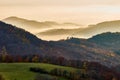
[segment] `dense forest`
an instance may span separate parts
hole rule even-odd
[[[62,66],[66,66],[73,67],[80,70],[73,72],[68,71],[57,68],[54,69],[49,72],[40,68],[36,67],[31,67],[30,70],[31,72],[44,74],[48,75],[52,75],[50,77],[48,77],[52,79],[46,79],[46,77],[41,75],[37,75],[35,79],[36,80],[60,80],[56,77],[62,77],[67,79],[68,80],[120,80],[120,65],[120,56],[119,51],[120,49],[118,44],[120,44],[120,33],[111,33],[109,32],[101,34],[94,36],[93,37],[88,39],[68,38],[67,40],[51,41],[45,41],[38,38],[34,35],[24,30],[11,25],[6,23],[0,22],[0,62],[3,63],[42,63],[53,64]],[[0,80],[4,80],[4,79],[1,74],[0,76]],[[53,74],[54,76],[55,77],[51,77]]]

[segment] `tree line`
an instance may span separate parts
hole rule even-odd
[[[96,71],[97,74],[94,74],[97,75],[98,73],[98,75],[102,75],[105,79],[102,80],[112,80],[110,79],[114,77],[117,79],[115,80],[120,80],[120,76],[118,75],[120,75],[119,71],[114,70],[116,69],[109,68],[100,64],[101,63],[96,62],[92,62],[77,60],[69,60],[65,58],[62,56],[57,57],[55,56],[49,56],[33,55],[28,55],[30,56],[26,55],[22,56],[23,55],[9,55],[7,52],[5,47],[3,47],[0,52],[0,62],[4,62],[8,63],[19,62],[17,63],[24,62],[28,63],[30,62],[37,63],[41,62],[39,63],[46,63],[59,65],[63,66],[67,66],[76,68],[81,69],[84,67],[82,66],[88,66],[83,68],[87,68],[82,70],[88,70],[83,72],[85,72],[93,70]],[[54,69],[52,73],[51,71],[51,74],[55,74],[59,76],[61,75],[60,73],[60,75],[54,72],[62,71],[63,70],[55,69]],[[64,73],[68,73],[67,71],[63,71]],[[63,75],[66,76],[67,78],[67,75]],[[79,77],[81,76],[79,75],[78,75]],[[91,74],[93,74],[92,72]],[[76,76],[76,73],[75,74]]]

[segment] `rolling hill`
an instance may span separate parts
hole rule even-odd
[[[94,42],[85,40],[87,39],[81,39],[71,38],[66,40],[56,41],[44,41],[38,38],[34,35],[24,30],[3,22],[0,22],[0,52],[3,47],[6,48],[7,53],[14,56],[15,55],[27,56],[36,55],[52,57],[59,57],[61,56],[65,58],[65,59],[72,60],[81,60],[86,61],[86,60],[91,62],[92,61],[98,62],[104,65],[109,66],[118,65],[120,62],[120,56],[116,53],[114,51],[105,49],[103,48],[99,45]],[[79,43],[76,43],[77,42]]]
[[[120,42],[120,33],[118,32],[114,33],[109,32],[105,33],[99,34],[95,36],[93,36],[93,37],[88,39],[88,41],[93,42],[96,44],[101,46],[109,50],[111,50],[119,54],[120,54],[120,44],[119,46]]]
[[[57,36],[56,39],[57,40],[62,39],[69,37],[73,36],[71,37],[84,38],[89,38],[95,35],[107,32],[120,32],[120,21],[118,20],[114,21],[112,21],[102,22],[95,25],[90,25],[86,28],[82,28],[72,29],[51,29],[41,32],[37,34],[38,36],[39,37],[45,39],[43,40],[48,40],[46,39],[51,40],[55,40],[55,39],[52,37]],[[46,36],[48,37],[43,37]],[[64,37],[61,37],[62,36]]]
[[[34,34],[47,30],[55,28],[57,29],[58,28],[65,28],[66,26],[67,29],[71,28],[69,29],[76,27],[77,28],[81,26],[81,25],[73,23],[61,23],[61,24],[56,22],[50,21],[40,22],[32,20],[29,20],[17,17],[11,16],[13,17],[9,17],[2,20],[2,21],[16,26],[20,28],[25,29],[25,30],[30,32]]]
[[[79,35],[84,34],[84,37],[89,38],[95,35],[107,32],[120,32],[120,20],[117,20],[113,21],[107,21],[99,23],[95,25],[90,25],[82,31],[77,32],[75,35],[81,36]]]
[[[17,26],[20,28],[22,28],[32,33],[40,32],[40,30],[41,30],[44,29],[42,30],[49,28],[53,27],[51,26],[53,25],[57,25],[57,23],[53,22],[39,22],[31,20],[27,20],[22,18],[14,17],[9,17],[3,20],[3,21],[10,24]]]
[[[111,21],[107,21],[103,22],[93,25],[88,25],[88,27],[85,27],[82,25],[77,24],[73,23],[63,23],[61,24],[56,22],[50,21],[41,22],[30,20],[25,19],[16,17],[9,17],[7,18],[2,20],[2,21],[16,26],[32,33],[38,37],[45,40],[54,40],[67,39],[65,38],[69,37],[73,36],[71,37],[84,38],[89,38],[95,35],[100,34],[106,32],[120,32],[120,20]]]
[[[84,29],[82,28],[78,28],[76,29],[52,29],[41,32],[36,34],[38,37],[44,40],[53,40],[57,41],[55,40],[66,39],[68,37],[70,37],[74,35],[74,33],[79,32],[77,31],[81,31]]]

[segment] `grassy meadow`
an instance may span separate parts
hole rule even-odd
[[[55,68],[59,68],[69,71],[76,71],[77,69],[69,67],[66,67],[49,64],[39,63],[0,63],[0,74],[4,76],[3,77],[6,79],[4,80],[34,80],[35,77],[37,73],[32,72],[29,70],[31,66],[32,67],[37,67],[47,70],[48,72]],[[64,79],[60,78],[62,79],[60,80],[66,80]]]

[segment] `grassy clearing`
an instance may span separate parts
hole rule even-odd
[[[69,67],[66,67],[49,64],[39,63],[0,63],[0,74],[2,74],[5,79],[8,80],[34,80],[34,78],[36,74],[37,73],[30,72],[29,69],[31,67],[39,67],[44,69],[48,71],[48,72],[55,68],[59,68],[70,71],[76,71],[77,69]]]

